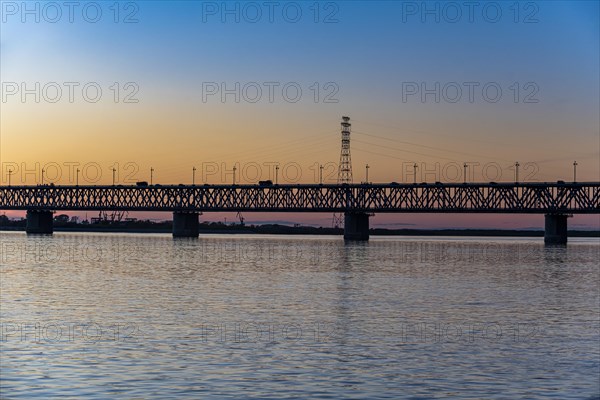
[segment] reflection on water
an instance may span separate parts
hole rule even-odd
[[[52,236],[26,236],[17,232],[0,234],[1,285],[1,387],[3,398],[60,397],[99,398],[240,397],[273,398],[420,398],[443,397],[502,398],[591,398],[600,394],[599,240],[572,239],[567,247],[544,247],[538,239],[480,238],[373,238],[369,243],[346,243],[335,237],[227,235],[175,240],[166,235],[88,234],[59,233]]]

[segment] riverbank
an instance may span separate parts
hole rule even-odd
[[[480,236],[503,237],[544,237],[544,230],[512,230],[490,229],[391,229],[375,228],[370,230],[370,234],[374,236]],[[280,234],[291,235],[295,234],[312,235],[339,235],[343,234],[343,229],[317,227],[274,225],[246,226],[229,226],[223,225],[215,226],[200,224],[200,234]],[[160,224],[160,226],[133,227],[104,225],[85,225],[79,224],[75,226],[54,226],[54,232],[99,232],[122,233],[172,233],[172,227],[168,224]],[[600,237],[600,231],[569,230],[567,234],[571,237]],[[25,226],[0,226],[0,231],[25,231]]]

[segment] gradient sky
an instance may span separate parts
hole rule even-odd
[[[462,162],[474,163],[467,175],[471,181],[514,181],[514,161],[521,162],[520,180],[537,181],[573,180],[573,160],[578,160],[577,180],[600,180],[600,15],[598,2],[488,2],[479,2],[471,17],[463,2],[428,2],[429,14],[420,2],[278,2],[271,21],[265,2],[227,2],[228,9],[240,11],[223,15],[224,2],[120,2],[117,16],[112,2],[80,2],[70,23],[67,8],[58,1],[63,16],[55,24],[56,10],[42,2],[27,3],[31,10],[38,6],[40,21],[22,11],[22,2],[1,2],[0,69],[2,92],[0,131],[1,182],[7,184],[9,167],[20,172],[12,175],[12,183],[38,183],[45,165],[48,179],[60,184],[74,183],[73,164],[87,170],[79,183],[92,182],[98,165],[102,174],[96,183],[111,184],[113,167],[117,167],[119,183],[149,179],[150,168],[154,167],[154,183],[192,182],[192,167],[197,167],[196,182],[230,183],[233,164],[238,163],[238,182],[251,183],[257,180],[255,165],[261,165],[261,179],[270,179],[274,162],[289,166],[279,182],[317,182],[319,163],[328,165],[325,181],[334,181],[340,148],[339,122],[342,114],[352,117],[352,156],[355,182],[365,180],[365,164],[370,164],[369,181],[413,181],[411,166],[415,161],[421,166],[418,181],[462,181]],[[408,224],[412,227],[542,227],[541,216],[420,215],[376,215],[372,225]],[[329,215],[251,215],[246,215],[248,221],[283,220],[329,225]],[[251,83],[246,97],[208,95],[202,90],[213,83],[231,88]],[[436,104],[434,95],[406,94],[412,84],[434,88],[437,82],[449,89]],[[85,101],[80,88],[92,81],[103,90],[99,102]],[[299,101],[293,103],[284,99],[281,86],[291,82],[303,90]],[[570,227],[600,227],[599,216],[582,216],[570,221]],[[486,100],[481,87],[491,84],[503,90],[497,103]],[[55,94],[51,84],[45,97],[42,88],[53,81],[62,88],[62,97],[55,103],[46,100]],[[39,104],[32,93],[21,98],[22,85],[34,91],[39,82]],[[262,97],[253,104],[252,82],[262,87]],[[78,82],[71,103],[64,82]],[[268,98],[266,82],[277,82],[272,103]],[[466,82],[475,82],[473,102],[469,101]],[[455,83],[462,88],[462,97],[453,103]],[[122,101],[136,87],[135,104]],[[94,3],[103,12],[96,23],[87,22],[95,17]],[[324,102],[324,97],[335,89],[334,102]],[[258,5],[263,15],[252,23]],[[303,175],[296,180],[295,167],[299,166]],[[116,82],[119,88],[118,103],[114,99]],[[149,214],[154,218],[169,217],[164,214]],[[302,10],[297,22],[292,22],[298,10]],[[123,23],[128,15],[137,22]],[[209,167],[218,172],[207,177]],[[321,98],[313,98],[317,86]],[[203,219],[224,218],[207,215]]]

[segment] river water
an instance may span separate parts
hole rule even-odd
[[[529,398],[598,398],[600,394],[600,242],[596,239],[571,238],[568,247],[544,247],[541,238],[472,238],[372,237],[368,243],[346,243],[338,237],[310,236],[206,235],[196,239],[173,239],[168,235],[154,234],[56,233],[51,237],[2,232],[0,236],[1,284],[1,398],[159,398]]]

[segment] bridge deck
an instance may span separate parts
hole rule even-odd
[[[600,182],[555,183],[540,183],[398,184],[394,183],[380,184],[321,185],[313,184],[258,186],[260,185],[162,185],[140,186],[55,186],[49,185],[0,187],[0,210],[115,210],[138,211],[196,211],[327,212],[366,212],[381,213],[385,212],[402,213],[436,212],[451,213],[600,213]]]

